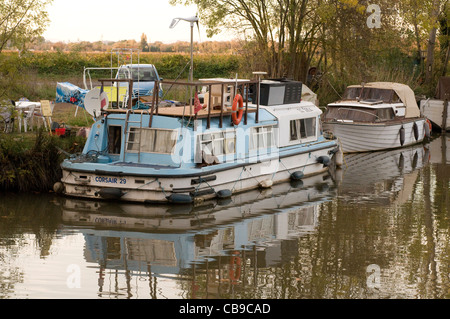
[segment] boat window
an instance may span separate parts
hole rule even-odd
[[[121,130],[122,126],[109,126],[108,129],[108,153],[111,154],[120,154],[121,146],[121,137],[122,135]]]
[[[377,118],[377,109],[351,107],[340,106],[338,107],[327,107],[327,109],[322,116],[323,120],[343,120],[363,122],[374,122]]]
[[[228,131],[224,132],[218,132],[203,134],[199,136],[199,142],[201,145],[201,150],[207,154],[216,156],[235,153],[236,137],[235,131]]]
[[[378,120],[380,121],[393,120],[394,118],[394,112],[392,108],[384,108],[382,109],[378,109],[377,112]]]
[[[153,153],[172,154],[174,150],[177,140],[178,135],[176,130],[165,129],[143,128],[131,127],[128,137],[128,142],[127,151],[137,151],[149,153]]]
[[[390,102],[393,94],[395,92],[392,90],[387,89],[369,88],[364,88],[361,96],[361,100],[370,101],[377,101]]]
[[[390,102],[395,103],[400,103],[402,102],[397,93],[395,91],[392,98],[392,101]]]
[[[360,97],[362,87],[350,87],[345,90],[342,100],[355,100]]]
[[[292,120],[290,122],[290,141],[294,141],[314,136],[315,138],[316,134],[316,118],[308,118],[304,119],[300,119]]]
[[[251,130],[249,150],[254,150],[266,148],[270,148],[274,146],[275,146],[274,136],[273,131],[273,126],[263,126],[259,127],[252,127]]]

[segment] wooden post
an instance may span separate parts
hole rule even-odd
[[[259,123],[259,111],[260,95],[260,87],[259,82],[260,82],[258,79],[258,83],[256,91],[257,91],[257,98],[256,96],[257,104],[257,108],[255,118],[255,122],[258,123]]]
[[[246,93],[246,103],[245,108],[244,121],[244,125],[247,125],[248,111],[248,102],[249,88],[249,84],[244,84],[243,87],[243,91],[245,95]]]
[[[156,100],[156,115],[160,114],[159,113],[159,85],[158,81],[155,81],[153,92],[153,94],[157,97],[155,98]]]
[[[447,93],[445,100],[444,101],[443,116],[441,130],[442,133],[445,133],[446,129],[447,120],[448,114],[448,106],[449,102],[448,95]]]
[[[224,100],[224,90],[225,86],[223,83],[221,86],[221,110],[220,114],[219,127],[222,128],[223,126],[223,116]]]
[[[209,85],[209,93],[208,97],[209,101],[208,106],[208,110],[207,125],[207,129],[211,128],[210,127],[210,119],[212,104],[212,93],[211,95],[212,89],[212,85]]]
[[[130,80],[128,81],[129,85],[129,94],[128,105],[128,109],[131,109],[132,107],[132,102],[133,90],[132,92],[133,88],[133,84],[132,80]]]
[[[151,111],[149,121],[149,128],[153,127],[152,126],[153,114],[154,114],[155,106],[155,95],[154,93],[156,92],[153,92],[152,100]]]

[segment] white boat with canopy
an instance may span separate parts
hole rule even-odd
[[[383,150],[407,146],[422,142],[425,137],[431,135],[431,126],[425,117],[421,116],[414,93],[410,87],[404,84],[388,82],[373,82],[360,85],[352,85],[347,88],[341,100],[328,105],[322,119],[325,134],[338,138],[342,145],[344,153],[350,153]]]

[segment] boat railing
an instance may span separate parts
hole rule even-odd
[[[131,79],[118,79],[115,78],[111,79],[98,79],[98,80],[101,84],[101,91],[103,92],[105,82],[113,82],[111,83],[120,82],[127,82],[128,84],[128,95],[124,100],[124,105],[126,104],[128,109],[132,109],[132,96],[133,80]],[[117,90],[117,106],[119,109],[120,93],[119,95],[120,91],[118,87]]]
[[[256,111],[255,120],[257,124],[259,120],[258,116],[259,112],[259,88],[257,80],[236,80],[232,79],[214,80],[209,81],[206,78],[205,80],[194,82],[161,81],[162,84],[169,84],[171,87],[175,85],[180,86],[184,86],[190,89],[194,89],[194,92],[199,92],[199,88],[207,87],[209,93],[207,96],[207,124],[207,128],[210,129],[211,119],[211,112],[213,108],[213,98],[219,98],[219,103],[218,107],[220,108],[219,121],[219,127],[222,128],[223,126],[224,110],[226,106],[225,103],[228,88],[233,87],[234,96],[241,92],[244,103],[243,121],[245,126],[247,125],[248,119],[248,114],[250,87],[255,84],[256,89]],[[185,107],[189,106],[189,110],[188,115],[197,118],[197,114],[193,111],[194,105],[194,99],[190,93],[189,103],[183,106]],[[158,114],[158,94],[154,94],[156,97],[156,114]],[[216,92],[219,85],[220,87],[218,95],[213,96],[213,86]],[[230,96],[231,104],[234,97]]]
[[[111,72],[111,78],[114,78],[115,74],[113,74],[113,71],[117,71],[121,68],[117,67],[85,67],[83,73],[83,84],[85,89],[88,90],[92,90],[93,88],[91,73],[90,71],[105,71],[110,70]],[[131,71],[127,69],[129,73],[129,77],[127,78],[131,79]]]

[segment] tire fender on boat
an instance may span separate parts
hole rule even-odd
[[[103,188],[97,192],[96,193],[96,194],[104,199],[118,199],[124,195],[124,194],[121,189],[117,188]]]
[[[228,198],[232,196],[232,191],[228,189],[224,189],[217,192],[217,197],[221,199]]]
[[[56,182],[53,187],[53,189],[55,193],[60,194],[64,192],[65,188],[63,184],[64,183],[58,182]]]
[[[418,141],[419,137],[419,130],[418,126],[416,122],[414,122],[413,127],[413,131],[415,140]]]
[[[237,94],[234,98],[232,108],[232,120],[233,124],[238,125],[239,125],[242,119],[244,107],[243,104],[243,99],[241,95],[239,94]]]
[[[296,171],[291,174],[290,178],[292,181],[296,181],[300,180],[304,177],[304,173],[301,171]]]
[[[262,188],[269,188],[273,186],[273,180],[269,179],[265,179],[267,180],[264,180],[259,183],[259,187]]]
[[[324,165],[324,167],[327,167],[328,166],[330,162],[330,158],[327,156],[321,156],[316,159],[317,163],[320,163]]]
[[[173,194],[171,195],[166,197],[167,200],[172,203],[177,204],[186,204],[191,203],[193,202],[193,198],[189,195],[185,194]]]
[[[402,126],[399,131],[400,139],[400,143],[402,147],[405,141],[405,130],[403,126]]]

